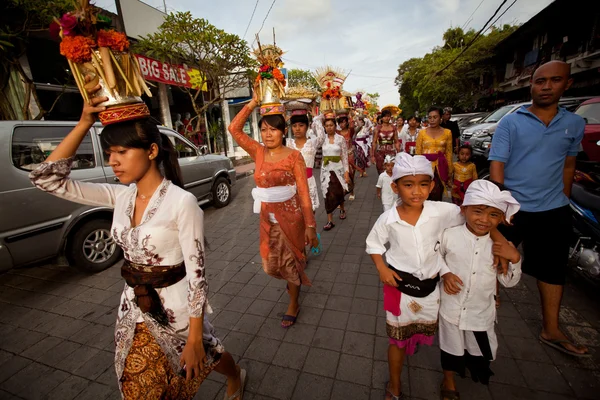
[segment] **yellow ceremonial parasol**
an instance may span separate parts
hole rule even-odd
[[[391,112],[393,117],[397,117],[402,111],[400,108],[395,105],[389,104],[391,105],[387,105],[381,109],[382,112],[386,110],[388,110]]]

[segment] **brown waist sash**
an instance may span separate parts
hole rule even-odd
[[[121,274],[128,286],[134,288],[135,298],[135,302],[142,312],[148,313],[158,322],[162,325],[169,325],[169,320],[156,289],[170,286],[180,281],[186,276],[186,272],[184,262],[174,266],[151,266],[132,263],[126,260],[121,269]]]

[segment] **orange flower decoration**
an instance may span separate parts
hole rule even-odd
[[[107,47],[114,51],[120,52],[124,52],[128,50],[130,44],[126,37],[123,33],[112,30],[107,31],[105,30],[99,30],[97,35],[98,47]]]
[[[274,78],[282,83],[283,86],[285,86],[285,78],[284,76],[279,69],[275,68],[274,68],[272,72]]]
[[[60,53],[68,59],[76,63],[82,63],[90,61],[92,58],[92,51],[95,46],[95,42],[91,39],[83,36],[65,36],[62,40],[60,46]]]

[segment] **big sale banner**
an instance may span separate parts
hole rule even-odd
[[[143,77],[147,80],[171,85],[188,87],[189,88],[207,90],[207,86],[199,70],[191,68],[187,68],[182,65],[169,64],[140,55],[136,55]]]

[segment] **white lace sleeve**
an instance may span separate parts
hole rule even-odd
[[[326,137],[325,128],[324,130],[323,122],[324,116],[322,115],[318,115],[320,116],[315,117],[313,121],[312,127],[317,136],[316,139],[316,149],[317,149],[322,146],[325,141]]]
[[[70,178],[72,158],[56,160],[55,162],[43,162],[34,170],[28,176],[35,187],[46,192],[61,198],[82,204],[96,206],[104,206],[114,208],[118,194],[126,191],[129,187],[122,185],[115,185],[104,183],[95,183],[78,181]]]
[[[347,143],[344,137],[340,135],[336,135],[336,138],[339,138],[338,143],[339,141],[339,145],[341,148],[341,160],[344,167],[344,172],[349,172],[349,165],[348,160],[349,152],[348,148]]]
[[[179,242],[183,253],[186,270],[186,278],[188,281],[188,310],[190,317],[198,318],[202,316],[207,299],[208,293],[208,286],[205,274],[205,264],[203,218],[203,212],[197,204],[195,197],[190,193],[186,193],[182,200],[178,211],[177,224],[179,232]]]

